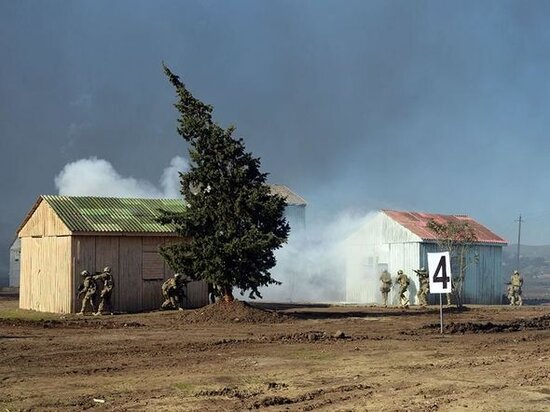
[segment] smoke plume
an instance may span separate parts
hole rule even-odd
[[[171,161],[169,166],[165,168],[157,185],[145,180],[121,176],[115,169],[111,163],[105,160],[92,157],[75,161],[66,165],[55,178],[55,185],[60,195],[75,196],[133,197],[138,198],[177,198],[181,196],[179,192],[179,172],[186,172],[189,168],[189,161],[176,155]]]
[[[342,302],[346,300],[346,263],[355,259],[352,255],[360,252],[350,245],[350,236],[365,224],[373,215],[343,212],[330,221],[321,219],[308,223],[307,229],[292,228],[288,243],[276,252],[277,264],[272,273],[274,278],[283,283],[260,289],[265,301],[282,302]],[[179,173],[189,170],[189,162],[181,157],[174,157],[163,171],[157,185],[145,180],[123,176],[106,160],[92,157],[87,159],[81,159],[66,165],[55,178],[55,184],[60,195],[150,198],[175,198],[180,197]]]
[[[358,215],[348,212],[344,212],[329,222],[316,222],[308,225],[307,229],[301,232],[291,233],[289,243],[276,252],[277,264],[272,273],[274,278],[283,283],[279,285],[272,285],[261,290],[262,295],[265,301],[302,303],[311,302],[342,302],[346,300],[346,262],[350,260],[352,253],[359,253],[353,248],[349,247],[350,236],[372,218],[374,214]]]

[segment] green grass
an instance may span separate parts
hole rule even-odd
[[[10,308],[6,309],[4,308],[0,308],[0,320],[21,320],[25,321],[38,322],[46,320],[52,320],[61,318],[59,314],[48,313],[19,309],[15,308],[15,309]]]
[[[172,386],[179,391],[180,391],[187,395],[190,395],[196,391],[197,387],[197,385],[191,383],[185,382],[182,382],[178,383],[174,383]]]

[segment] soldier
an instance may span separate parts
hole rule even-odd
[[[418,270],[413,270],[417,273],[419,280],[419,289],[417,293],[417,297],[418,301],[421,306],[425,306],[428,304],[427,300],[427,296],[429,292],[429,282],[428,273],[426,269],[423,267]]]
[[[93,278],[95,281],[99,280],[103,282],[103,287],[100,293],[100,301],[99,306],[97,312],[93,315],[102,315],[104,308],[108,309],[108,312],[113,315],[111,299],[112,292],[114,287],[114,281],[111,272],[111,268],[108,266],[103,269],[103,272],[96,272],[97,274]]]
[[[211,304],[214,304],[219,296],[219,291],[218,286],[212,283],[208,283],[208,293]]]
[[[409,299],[407,293],[410,282],[410,281],[407,275],[401,270],[397,271],[398,276],[396,280],[396,284],[399,284],[399,288],[400,304],[402,308],[408,308],[409,304]]]
[[[452,304],[452,293],[446,293],[447,306],[451,306]],[[454,291],[454,287],[452,287],[453,293]]]
[[[380,290],[382,294],[384,305],[384,307],[387,307],[387,303],[389,292],[391,291],[392,285],[392,281],[390,273],[386,270],[384,270],[380,276],[380,281],[381,283]]]
[[[185,298],[185,294],[184,289],[187,283],[184,278],[182,274],[176,273],[175,275],[164,282],[162,286],[162,293],[165,300],[161,306],[162,310],[172,309],[176,309],[183,310],[183,299]]]
[[[511,283],[512,282],[506,282],[507,287],[506,288],[506,296],[509,300],[509,305],[513,306],[514,304],[515,306],[515,300],[513,291],[513,287]]]
[[[92,275],[86,270],[81,272],[81,276],[84,277],[83,283],[79,286],[77,296],[80,297],[84,295],[82,302],[81,310],[77,315],[84,315],[87,303],[89,302],[92,309],[92,313],[96,312],[95,311],[95,305],[94,301],[97,288],[96,283]]]
[[[516,270],[511,277],[511,282],[513,297],[514,305],[521,306],[522,306],[522,291],[523,279],[519,272]]]

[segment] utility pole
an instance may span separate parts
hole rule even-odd
[[[515,221],[518,222],[518,236],[517,247],[516,266],[516,270],[520,271],[520,249],[521,231],[522,217],[520,213],[518,220]]]

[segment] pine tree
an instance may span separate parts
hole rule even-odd
[[[290,228],[283,215],[286,202],[281,196],[272,195],[266,182],[267,174],[260,171],[260,160],[245,150],[244,140],[233,137],[234,127],[222,128],[212,120],[212,106],[203,103],[194,97],[176,75],[164,66],[165,73],[177,92],[178,100],[175,106],[180,114],[177,131],[188,142],[191,165],[189,172],[180,173],[181,191],[187,206],[186,211],[180,214],[164,212],[159,221],[175,225],[177,234],[186,240],[161,247],[161,253],[173,270],[183,273],[193,280],[203,280],[218,287],[225,301],[233,301],[233,287],[248,292],[250,298],[261,297],[258,287],[279,283],[271,277],[270,270],[277,263],[273,252],[286,242]]]

